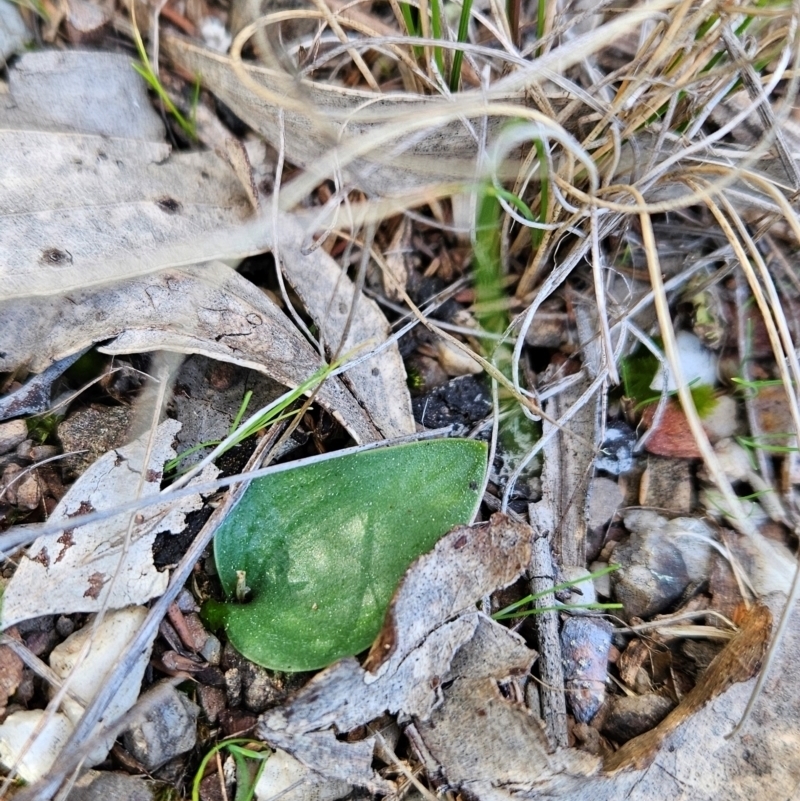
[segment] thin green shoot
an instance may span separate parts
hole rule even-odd
[[[579,585],[580,583],[604,576],[619,569],[620,565],[612,564],[578,578],[563,582],[541,592],[529,595],[505,607],[492,615],[493,619],[497,620],[523,616],[529,614],[533,614],[546,610],[542,609],[517,612],[520,608],[532,603],[550,594]],[[593,605],[575,605],[555,608],[620,608],[620,605]]]
[[[442,40],[443,36],[441,0],[430,0],[431,16],[431,28],[434,40]],[[443,50],[441,47],[434,47],[434,59],[443,81],[445,78],[445,66]]]
[[[533,608],[527,609],[522,611],[500,616],[497,614],[492,615],[493,619],[497,620],[516,619],[520,618],[552,611],[570,611],[581,610],[602,611],[623,609],[622,603],[607,603],[593,602],[585,604],[558,604],[549,607]]]
[[[494,333],[503,333],[509,324],[508,313],[501,307],[506,295],[503,280],[503,272],[501,258],[501,216],[502,208],[498,199],[498,192],[494,187],[488,186],[479,194],[474,248],[475,271],[476,315],[479,323],[484,330]]]
[[[240,425],[245,412],[249,404],[253,394],[252,390],[248,390],[245,394],[244,398],[230,427],[229,434],[232,434]]]
[[[740,500],[745,501],[754,500],[758,500],[762,497],[767,495],[774,494],[775,490],[771,489],[762,490],[747,494],[748,495],[738,496]]]
[[[200,801],[200,785],[205,774],[206,769],[211,760],[222,750],[227,750],[233,758],[236,765],[237,788],[234,801],[252,801],[256,787],[271,752],[267,751],[257,751],[250,747],[245,746],[254,744],[252,739],[242,738],[228,739],[215,744],[203,758],[194,777],[192,785],[192,801]],[[257,761],[258,766],[255,776],[251,775],[248,760]]]
[[[764,434],[758,437],[738,436],[734,438],[737,443],[744,448],[750,450],[761,450],[767,453],[778,454],[784,454],[798,452],[800,448],[793,446],[770,444],[769,440],[779,440],[783,441],[793,438],[794,434],[788,432],[784,433],[772,433]]]
[[[746,380],[739,377],[732,377],[731,382],[735,384],[737,388],[757,394],[759,390],[771,387],[784,386],[784,381],[779,379]]]
[[[502,207],[499,201],[501,199],[510,204],[528,220],[533,221],[535,217],[529,206],[515,194],[501,187],[489,184],[480,188],[476,224],[475,247],[475,283],[477,314],[478,320],[484,330],[497,334],[503,333],[509,325],[509,318],[507,310],[507,294],[505,289],[501,253]]]
[[[165,472],[168,473],[176,469],[180,462],[200,450],[219,445],[222,440],[212,440],[199,443],[183,452],[165,464]],[[252,390],[248,390],[246,393],[228,432],[229,436],[233,434],[239,426],[252,397]],[[240,440],[235,444],[239,444]]]
[[[168,113],[172,115],[180,127],[191,141],[197,139],[195,120],[196,103],[199,98],[199,81],[196,82],[194,93],[193,108],[191,118],[187,120],[171,100],[152,67],[134,15],[134,4],[131,4],[131,15],[133,31],[133,38],[140,61],[132,64],[134,69],[147,83],[160,99]]]
[[[466,43],[468,35],[472,4],[472,0],[462,0],[462,5],[456,42],[461,43]],[[464,55],[463,50],[457,49],[454,53],[453,58],[449,89],[454,93],[458,91],[460,84],[462,64]]]
[[[537,5],[537,33],[536,31],[537,38],[542,39],[544,35],[545,24],[546,20],[546,0],[538,0]],[[537,58],[542,55],[543,49],[541,45],[536,48],[535,54]]]
[[[291,417],[294,413],[290,408],[302,395],[314,389],[345,361],[346,357],[342,357],[329,365],[325,365],[316,371],[311,377],[296,388],[287,392],[274,403],[265,408],[264,412],[256,416],[246,425],[241,427],[241,421],[252,393],[247,393],[237,414],[235,423],[226,440],[204,443],[198,445],[166,463],[165,472],[176,469],[178,464],[191,453],[208,446],[213,445],[219,448],[224,442],[226,446],[213,455],[215,459],[267,426]]]
[[[414,37],[420,37],[420,32],[419,27],[414,17],[414,11],[411,5],[405,2],[400,2],[401,13],[409,36]],[[423,55],[423,48],[415,45],[412,49],[415,58],[420,59]]]
[[[539,211],[539,221],[542,225],[547,223],[547,214],[549,203],[549,184],[548,163],[546,157],[545,146],[543,140],[539,139],[535,139],[534,144],[540,164],[540,188]],[[544,235],[544,229],[532,228],[532,242],[534,249],[538,249],[542,242]],[[544,0],[540,0],[541,6]]]

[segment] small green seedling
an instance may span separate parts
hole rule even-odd
[[[246,393],[231,427],[226,445],[217,455],[218,457],[264,428],[292,416],[291,405],[306,393],[315,389],[335,370],[342,364],[347,357],[342,358],[317,370],[310,378],[295,389],[289,391],[279,398],[245,426],[238,430],[252,396],[251,390]],[[165,472],[168,473],[176,469],[180,462],[196,451],[207,447],[221,445],[221,440],[202,442],[183,452],[165,464]]]
[[[256,786],[264,769],[267,760],[272,753],[268,750],[261,751],[255,749],[263,746],[245,738],[236,738],[222,741],[213,746],[203,758],[194,777],[192,785],[192,801],[200,801],[200,786],[207,767],[212,759],[221,751],[227,750],[233,758],[236,765],[236,792],[234,801],[252,801]],[[250,762],[256,762],[255,774],[251,769]]]
[[[540,614],[547,611],[567,611],[579,609],[599,610],[622,609],[622,604],[618,603],[559,604],[552,607],[521,609],[524,607],[549,594],[573,587],[583,582],[606,575],[618,569],[621,565],[613,564],[578,578],[561,583],[550,589],[529,595],[505,607],[492,615],[493,620],[501,620],[524,617],[530,615]]]
[[[486,468],[487,449],[484,442],[450,439],[429,441],[351,452],[268,475],[253,481],[217,532],[214,548],[217,569],[228,603],[206,602],[202,613],[212,628],[224,627],[230,641],[247,659],[269,668],[284,671],[315,670],[368,648],[378,634],[394,590],[412,561],[432,548],[440,537],[454,526],[469,523],[477,510]],[[250,602],[236,602],[239,596]]]
[[[194,117],[194,111],[199,100],[200,84],[199,80],[196,81],[191,106],[193,110],[192,117],[187,120],[174,104],[161,83],[151,64],[136,21],[134,11],[134,4],[131,4],[131,15],[133,31],[132,35],[140,60],[132,64],[133,68],[147,83],[160,99],[168,113],[171,114],[189,139],[193,140],[197,139],[196,125]]]
[[[620,372],[625,396],[635,402],[635,410],[640,411],[644,408],[658,402],[662,394],[651,389],[651,385],[659,367],[659,361],[650,351],[643,348],[637,352],[622,359],[620,363]],[[717,403],[716,392],[712,386],[705,384],[695,384],[690,387],[691,395],[698,413],[701,418],[707,417],[713,410]],[[670,397],[676,397],[677,391],[668,393]],[[656,344],[661,344],[657,339]]]

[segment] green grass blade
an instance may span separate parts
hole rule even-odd
[[[472,0],[463,0],[461,13],[457,35],[457,42],[462,43],[466,43],[468,35],[469,23],[471,14]],[[460,85],[461,71],[464,53],[462,49],[457,49],[454,54],[450,79],[450,91],[454,93],[458,91]]]

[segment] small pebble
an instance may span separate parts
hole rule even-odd
[[[155,684],[146,695],[159,690],[161,697],[160,703],[151,706],[141,722],[127,731],[123,738],[124,745],[128,752],[149,771],[155,770],[176,757],[194,748],[196,741],[196,724],[199,708],[188,698],[170,685]]]
[[[204,685],[198,685],[198,700],[207,720],[211,724],[215,724],[219,717],[220,712],[226,708],[227,702],[226,693],[221,689]]]
[[[589,723],[604,701],[608,659],[611,644],[612,626],[602,619],[577,616],[570,617],[565,621],[561,635],[562,654],[567,698],[575,718],[580,723]]]
[[[242,679],[241,674],[238,668],[231,668],[225,672],[226,693],[227,695],[229,706],[236,707],[241,704],[242,696]]]
[[[619,743],[623,743],[656,727],[667,715],[674,708],[675,704],[670,698],[652,693],[642,695],[624,696],[615,696],[611,701],[609,710],[603,722],[602,733]]]
[[[24,420],[13,420],[0,423],[0,454],[5,454],[13,450],[27,438],[27,426]]]
[[[180,592],[176,600],[176,603],[181,612],[186,613],[199,612],[199,607],[192,593],[184,587]]]
[[[217,665],[221,662],[222,646],[220,641],[216,636],[209,634],[203,646],[199,652],[208,664],[213,665]]]
[[[262,712],[283,697],[283,693],[273,683],[268,672],[260,666],[249,663],[240,672],[242,676],[243,699],[246,707],[254,712]]]
[[[56,621],[55,628],[58,635],[63,638],[70,636],[75,631],[75,624],[72,618],[63,614]]]

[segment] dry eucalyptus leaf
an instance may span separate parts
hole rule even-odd
[[[581,780],[598,769],[599,760],[576,750],[563,750],[551,755],[542,723],[522,704],[509,699],[500,692],[498,682],[527,675],[536,654],[528,649],[518,636],[484,618],[471,641],[459,651],[452,663],[442,704],[433,711],[428,721],[416,721],[417,730],[429,753],[438,764],[448,784],[465,792],[469,798],[479,797],[484,786],[517,786],[527,784],[534,776],[539,781],[559,782],[563,785]]]
[[[390,710],[426,719],[441,696],[440,686],[454,656],[473,636],[485,617],[474,611],[476,601],[486,594],[513,582],[526,568],[530,560],[530,528],[495,514],[488,524],[457,527],[438,542],[434,550],[415,561],[401,583],[391,605],[383,628],[363,668],[355,659],[342,660],[313,678],[290,703],[263,715],[258,731],[262,738],[297,756],[310,746],[309,734],[319,735],[334,725],[339,732],[350,731]],[[336,765],[334,760],[312,766],[321,774],[335,776]],[[373,777],[363,777],[353,784],[363,784]]]
[[[0,253],[2,296],[7,299],[59,293],[152,271],[176,263],[190,263],[213,257],[219,249],[214,235],[225,239],[226,233],[249,215],[249,202],[232,170],[212,152],[171,155],[168,145],[87,135],[0,130],[0,148],[4,154],[0,167]],[[236,250],[230,241],[226,249]],[[252,252],[246,243],[241,249]]]
[[[318,326],[321,338],[330,357],[341,347],[342,355],[364,342],[378,346],[390,336],[389,324],[376,302],[357,292],[356,287],[339,265],[321,247],[305,255],[301,249],[303,229],[287,215],[282,215],[278,236],[281,264],[287,279]],[[346,372],[345,381],[370,414],[372,420],[385,439],[412,433],[416,431],[406,379],[405,367],[397,345],[393,345]],[[352,316],[347,337],[341,344],[341,337]]]
[[[405,94],[376,95],[371,92],[297,78],[291,74],[259,66],[242,65],[248,79],[288,104],[283,117],[286,156],[301,167],[316,166],[335,146],[351,143],[376,131],[383,124],[394,125],[391,116],[419,117],[432,109],[442,110],[442,104],[419,95]],[[476,122],[474,129],[460,121],[444,123],[432,121],[429,130],[409,136],[401,123],[385,142],[345,168],[346,175],[362,189],[383,195],[451,180],[472,180],[474,174],[481,124]],[[282,140],[279,105],[268,102],[235,75],[232,58],[197,46],[170,34],[162,37],[162,48],[177,65],[193,74],[201,74],[203,84],[243,120],[277,148]],[[492,134],[505,122],[502,118],[489,118],[488,127]]]
[[[255,787],[255,796],[258,801],[333,801],[350,794],[353,788],[347,781],[324,779],[287,753],[277,749],[268,759]],[[370,752],[368,758],[371,762],[372,756]]]
[[[127,139],[161,142],[164,136],[164,124],[149,102],[145,83],[131,67],[131,57],[121,54],[72,50],[44,50],[24,54],[9,72],[9,93],[0,100],[0,128],[11,131],[68,132]]]
[[[140,497],[153,496],[160,491],[163,464],[176,455],[171,445],[180,424],[167,419],[158,428],[148,463],[143,465],[147,435],[122,448],[107,453],[99,459],[77,480],[52,513],[50,521],[64,520],[65,528],[59,538],[45,537],[37,539],[22,558],[4,593],[0,627],[6,628],[19,621],[48,614],[64,614],[114,609],[141,604],[163,593],[169,579],[168,572],[159,572],[153,564],[152,546],[158,532],[178,532],[183,529],[185,513],[201,507],[200,496],[190,496],[177,502],[147,507],[137,514],[130,527],[130,540],[125,548],[131,517],[130,513],[96,523],[69,529],[69,519],[76,515],[116,505],[134,499],[141,479]],[[204,474],[204,479],[212,478],[214,474]]]
[[[751,801],[756,797],[795,799],[800,785],[800,693],[798,687],[796,665],[800,657],[800,630],[796,620],[789,627],[771,676],[741,732],[726,740],[744,709],[755,680],[749,680],[757,670],[769,637],[771,614],[765,607],[756,608],[735,638],[730,641],[701,678],[694,690],[652,731],[631,740],[607,759],[599,772],[579,780],[571,769],[551,776],[534,769],[525,781],[515,781],[505,786],[489,781],[460,784],[478,801],[505,801],[546,798],[567,801],[650,801],[657,798],[684,798],[693,801]]]
[[[7,305],[0,340],[6,357],[0,361],[0,370],[22,363],[35,372],[68,354],[91,344],[116,337],[103,351],[116,354],[163,350],[191,354],[200,354],[262,372],[287,386],[298,386],[322,366],[321,360],[281,311],[263,292],[224,264],[217,262],[204,266],[172,270],[111,285],[40,299],[22,299]],[[365,411],[338,379],[326,381],[318,395],[319,402],[335,414],[359,441],[372,441],[378,437]]]
[[[211,152],[171,154],[169,146],[158,141],[164,130],[147,97],[144,83],[131,69],[128,57],[97,53],[29,53],[9,75],[9,92],[0,102],[0,223],[0,298],[47,295],[151,272],[161,267],[258,252],[269,239],[262,226],[233,236],[230,232],[250,215],[250,202],[233,172],[223,160]]]

